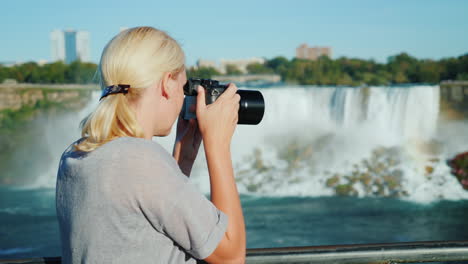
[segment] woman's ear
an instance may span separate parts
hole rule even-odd
[[[168,72],[163,75],[161,82],[161,92],[163,97],[167,99],[168,99],[171,97],[174,83],[173,82],[173,78],[172,73]]]

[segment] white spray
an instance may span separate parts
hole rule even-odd
[[[403,162],[398,168],[403,171],[404,186],[410,200],[425,202],[440,199],[467,199],[468,195],[449,172],[445,160],[458,151],[468,150],[468,143],[463,143],[463,132],[454,136],[449,128],[455,124],[446,124],[442,127],[438,127],[439,102],[439,86],[375,87],[355,88],[349,87],[283,87],[262,89],[266,104],[266,111],[263,121],[257,126],[239,125],[232,141],[233,162],[238,175],[242,174],[250,181],[263,183],[254,192],[245,186],[245,181],[239,181],[239,191],[258,195],[279,196],[312,196],[331,195],[335,193],[324,184],[331,173],[346,173],[363,160],[368,158],[377,147],[396,147],[400,149]],[[81,136],[77,125],[97,104],[99,93],[95,92],[89,106],[76,114],[71,114],[59,122],[54,120],[47,137],[51,144],[51,151],[58,160],[51,167],[50,171],[40,176],[34,186],[43,187],[54,187],[56,168],[61,152],[72,142]],[[287,142],[311,142],[311,155],[310,164],[304,168],[289,171],[289,175],[284,175],[271,179],[264,179],[262,174],[248,173],[254,153],[260,151],[265,168],[286,168],[285,160],[278,157],[278,147],[287,147]],[[195,183],[205,192],[209,192],[209,185],[206,164],[202,150],[197,159],[192,177]],[[175,134],[175,130],[169,137],[154,139],[171,152]],[[435,142],[442,146],[438,153],[432,153],[425,148],[428,142]],[[433,170],[431,177],[427,177],[424,171],[428,163]],[[456,126],[456,130],[464,129],[468,132],[468,126],[461,123]],[[284,173],[285,169],[277,172]]]

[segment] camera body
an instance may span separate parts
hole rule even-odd
[[[197,87],[202,86],[205,90],[205,94],[206,104],[210,104],[214,102],[228,87],[228,85],[219,84],[219,81],[215,80],[208,79],[204,79],[190,78],[184,86],[184,94],[187,96],[197,96]]]
[[[184,90],[185,98],[183,108],[183,118],[187,120],[189,119],[196,118],[195,113],[189,111],[191,105],[196,103],[197,90],[198,86],[202,86],[205,90],[205,96],[206,104],[210,104],[216,101],[219,96],[228,88],[228,85],[220,84],[217,80],[193,78],[190,78],[184,86]],[[264,113],[264,100],[262,95],[259,91],[249,90],[238,90],[237,93],[241,96],[239,112],[238,124],[251,124],[256,125],[262,120]]]

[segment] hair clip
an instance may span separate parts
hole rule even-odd
[[[99,100],[101,100],[105,97],[109,95],[120,93],[127,94],[130,87],[130,85],[126,84],[120,84],[116,85],[112,85],[105,88],[102,92],[101,97]]]

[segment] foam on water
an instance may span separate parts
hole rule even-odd
[[[449,167],[445,164],[445,160],[458,152],[465,151],[468,147],[463,133],[456,133],[461,129],[468,132],[468,126],[464,123],[442,123],[438,122],[439,106],[439,86],[418,85],[401,87],[291,87],[287,86],[262,90],[266,103],[265,119],[257,126],[238,126],[232,142],[233,161],[237,175],[243,175],[244,180],[239,182],[239,191],[254,194],[272,196],[314,196],[333,195],[334,191],[327,187],[325,183],[330,174],[339,173],[344,174],[348,173],[365,159],[371,158],[372,152],[379,147],[397,148],[402,162],[397,168],[403,172],[404,189],[408,194],[407,199],[420,202],[425,202],[441,199],[468,199],[468,194],[451,174]],[[53,126],[47,139],[51,142],[51,150],[57,158],[57,164],[51,165],[50,171],[40,176],[34,186],[54,186],[56,169],[60,155],[67,145],[78,138],[80,133],[77,127],[80,120],[96,106],[99,93],[95,93],[89,106],[76,115],[70,115]],[[306,165],[292,170],[287,169],[288,163],[278,154],[292,144],[310,145],[311,157]],[[202,149],[195,164],[192,179],[205,192],[209,192],[209,184],[206,163]],[[260,153],[264,168],[274,168],[267,175],[251,170],[251,166],[255,153]],[[173,144],[175,131],[169,137],[153,139],[161,144],[170,152]],[[427,149],[430,142],[436,142],[441,149],[435,154]],[[425,166],[431,166],[434,170],[429,178],[425,172]],[[255,183],[258,187],[253,191],[245,182]],[[365,195],[357,188],[360,196]]]

